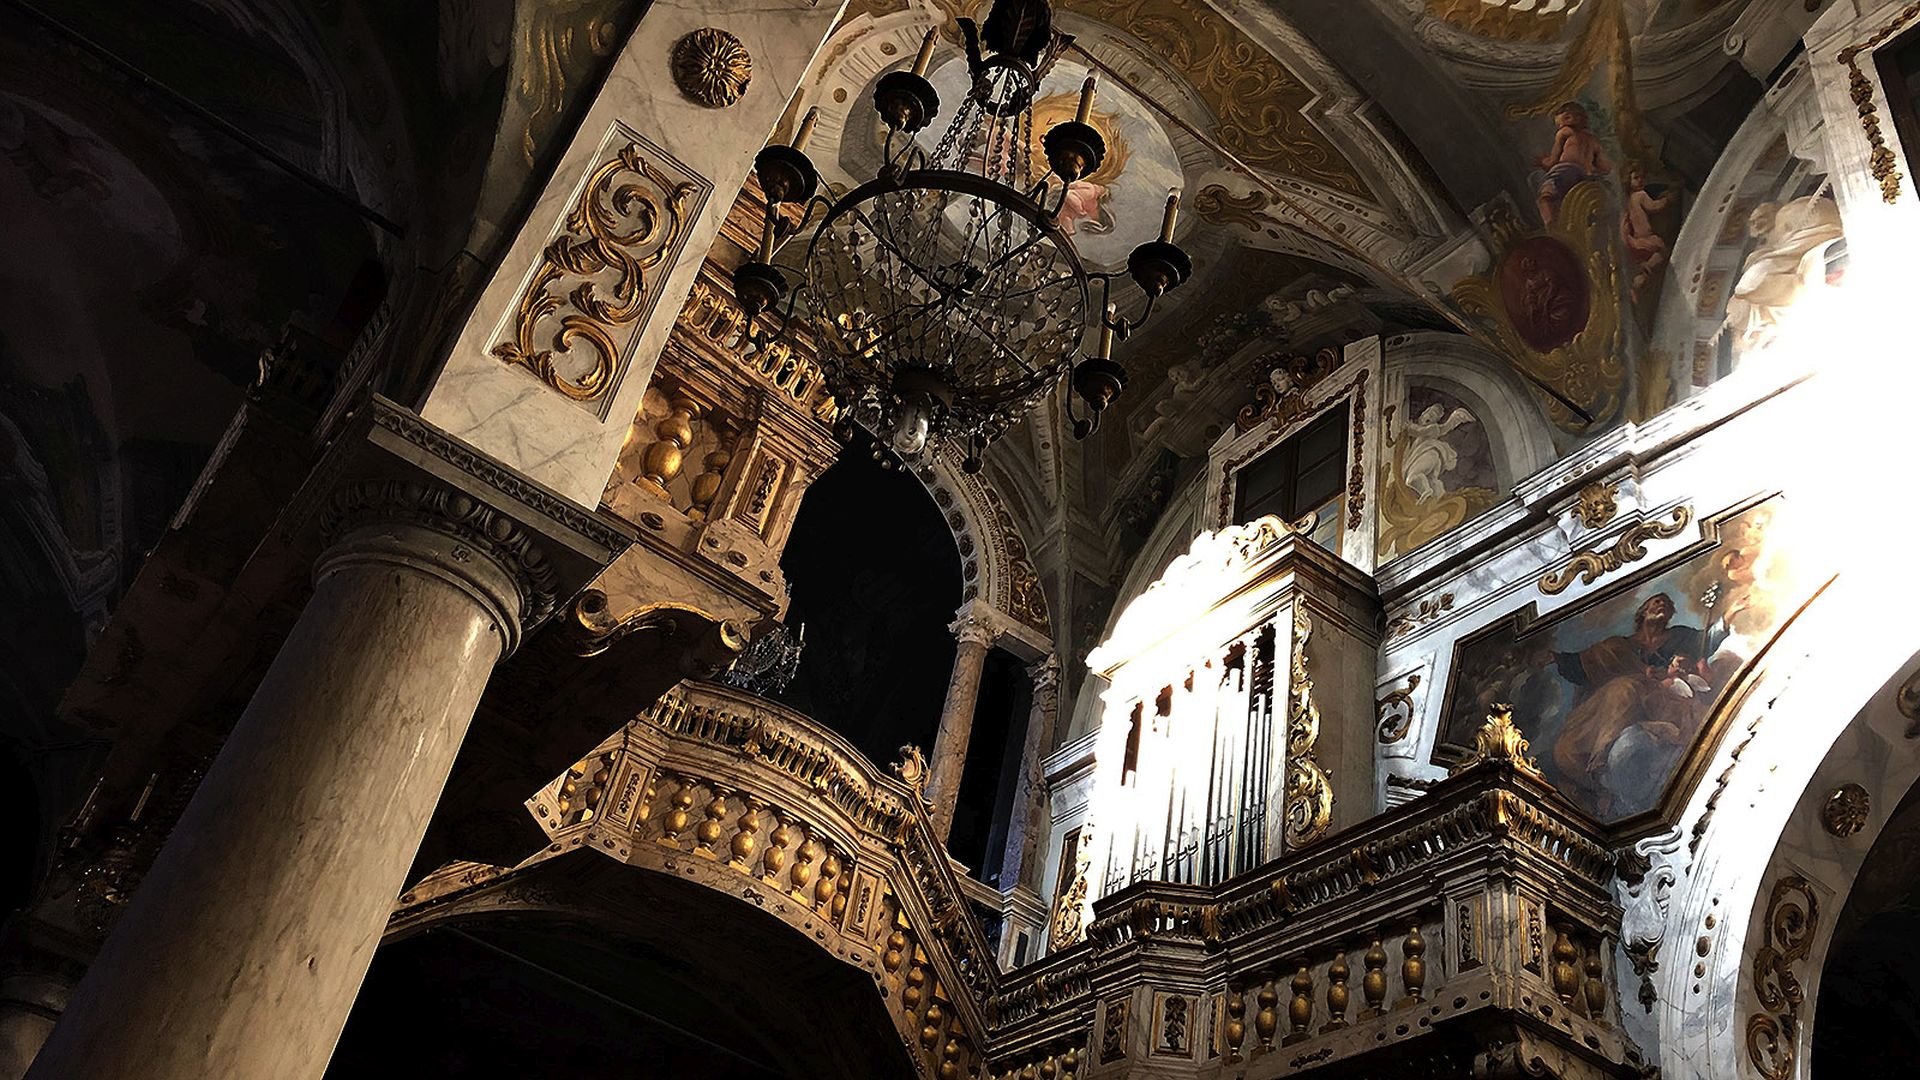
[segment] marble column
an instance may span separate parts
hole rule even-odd
[[[998,626],[981,612],[968,610],[950,626],[959,642],[943,711],[933,747],[926,796],[933,804],[933,823],[938,837],[944,844],[952,829],[954,808],[963,774],[985,660],[998,636]]]
[[[21,1080],[50,1033],[65,1007],[71,988],[66,981],[50,976],[34,973],[12,973],[0,979],[0,1080]]]
[[[382,480],[347,483],[322,517],[329,545],[318,561],[313,595],[31,1069],[30,1080],[259,1080],[318,1080],[327,1065],[494,664],[517,644],[523,613],[549,610],[557,580],[542,551],[516,523],[468,495],[425,480]]]
[[[1004,889],[1020,884],[1038,890],[1040,840],[1047,835],[1047,782],[1045,762],[1048,750],[1053,749],[1053,724],[1060,711],[1060,660],[1050,655],[1026,670],[1033,683],[1033,707],[1027,711],[1027,737],[1020,749],[1020,775],[1013,788],[1013,804],[1007,824],[1007,845],[1000,858],[1000,886]]]

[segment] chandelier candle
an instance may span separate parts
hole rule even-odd
[[[803,152],[812,135],[818,119],[819,111],[817,106],[809,109],[802,121],[791,144],[793,150]]]
[[[1076,116],[1076,122],[1083,124],[1089,123],[1095,98],[1096,82],[1096,76],[1089,75],[1084,82]]]
[[[1159,239],[1162,244],[1172,244],[1179,207],[1179,189],[1170,189],[1166,203]]]
[[[929,70],[937,35],[937,29],[928,29],[911,69],[913,75],[924,78]]]

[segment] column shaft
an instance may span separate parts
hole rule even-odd
[[[310,1080],[323,1074],[491,671],[516,632],[521,600],[513,580],[471,534],[462,540],[415,524],[385,523],[353,531],[322,559],[313,596],[35,1063],[31,1080],[82,1077],[98,1080]]]
[[[938,838],[944,843],[951,834],[955,805],[964,771],[984,665],[995,635],[983,620],[968,616],[957,621],[953,627],[959,639],[945,704],[932,751],[926,797],[933,802],[933,822]]]

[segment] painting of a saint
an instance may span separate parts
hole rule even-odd
[[[1726,688],[1780,627],[1797,596],[1775,524],[1778,500],[1755,506],[1720,525],[1718,542],[1639,583],[1540,621],[1529,609],[1462,642],[1456,654],[1441,741],[1463,747],[1494,703],[1510,703],[1544,774],[1562,793],[1601,821],[1615,821],[1653,807]]]

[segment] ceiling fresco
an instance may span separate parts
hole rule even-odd
[[[1112,265],[1152,230],[1166,187],[1184,191],[1178,241],[1195,258],[1196,274],[1119,353],[1131,376],[1125,394],[1085,444],[1062,438],[1058,415],[1039,413],[992,452],[990,473],[1023,496],[1028,534],[1082,537],[1046,575],[1110,591],[1154,519],[1189,478],[1273,352],[1302,353],[1368,335],[1447,334],[1546,421],[1552,445],[1529,453],[1563,453],[1629,419],[1643,419],[1731,368],[1726,345],[1694,346],[1697,305],[1719,325],[1743,261],[1772,250],[1741,231],[1709,258],[1735,266],[1673,265],[1683,229],[1716,164],[1822,4],[1816,0],[1357,0],[1334,11],[1313,0],[1237,4],[1192,0],[1061,0],[1057,24],[1077,40],[1043,90],[1042,108],[1068,108],[1085,71],[1101,69],[1096,121],[1116,152],[1069,200],[1060,223],[1091,263]],[[868,105],[874,81],[909,60],[922,34],[986,6],[959,0],[878,0],[852,4],[776,138],[810,105],[823,109],[816,138],[840,148],[829,182],[872,175],[881,130]],[[1399,403],[1396,554],[1506,497],[1487,467],[1486,434],[1434,389]],[[1743,198],[1777,205],[1821,194],[1803,170]],[[935,70],[944,94],[961,92],[958,69]],[[1056,611],[1085,606],[1063,595]]]

